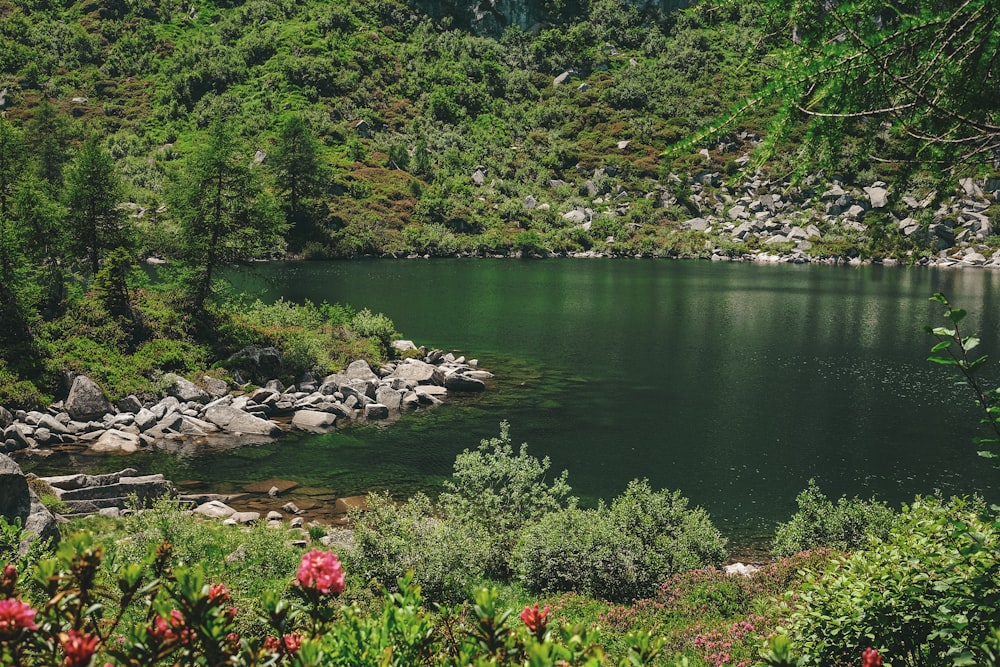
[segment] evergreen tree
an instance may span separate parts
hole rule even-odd
[[[43,99],[34,110],[26,125],[26,138],[35,159],[35,173],[48,185],[50,193],[57,195],[63,188],[63,171],[67,158],[67,120],[48,100]]]
[[[12,126],[5,116],[0,115],[0,215],[8,215],[9,203],[19,177],[23,172],[23,164],[25,155],[23,139],[20,132]]]
[[[67,176],[67,201],[69,226],[72,232],[73,250],[86,255],[92,276],[98,273],[101,260],[109,251],[119,247],[132,247],[131,235],[123,214],[118,208],[121,195],[121,184],[111,157],[107,151],[101,148],[96,137],[92,137],[83,144]]]
[[[282,248],[282,235],[286,228],[272,198],[268,196],[251,167],[244,151],[220,118],[210,126],[208,135],[198,151],[188,159],[183,177],[174,185],[171,195],[174,213],[179,224],[184,257],[190,269],[188,289],[192,311],[201,312],[211,292],[212,281],[221,267],[261,257]]]
[[[308,199],[316,195],[319,187],[322,170],[318,154],[318,141],[313,133],[300,116],[292,114],[284,121],[278,135],[278,142],[271,160],[278,189],[284,201],[289,220],[293,222],[301,221],[305,216],[304,208]]]

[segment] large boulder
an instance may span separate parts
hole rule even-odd
[[[244,373],[247,379],[251,379],[257,382],[262,382],[283,374],[283,359],[280,351],[273,347],[248,346],[231,356],[225,363],[225,367],[231,370],[238,370]]]
[[[91,451],[97,453],[120,453],[125,454],[137,452],[142,443],[140,436],[136,434],[114,429],[106,430],[90,447]]]
[[[349,379],[353,379],[377,381],[378,377],[372,370],[368,363],[364,360],[356,360],[349,365],[343,374]]]
[[[195,402],[204,404],[209,402],[210,398],[209,394],[189,380],[172,373],[164,375],[164,383],[167,387],[167,394],[176,398],[182,403]]]
[[[443,381],[443,376],[440,370],[434,365],[415,359],[409,359],[404,363],[399,364],[389,377],[394,378],[398,378],[418,384],[441,384]]]
[[[23,527],[31,509],[31,499],[26,478],[18,464],[7,456],[0,454],[0,514],[11,523],[19,519]]]
[[[70,390],[69,395],[65,403],[65,407],[71,418],[76,421],[85,421],[100,420],[105,414],[113,412],[113,408],[101,388],[91,379],[80,374],[75,378]]]
[[[281,431],[280,427],[272,421],[263,419],[228,405],[216,405],[207,409],[204,416],[206,420],[215,424],[226,431],[257,435],[277,436]]]
[[[23,524],[22,538],[20,542],[18,551],[21,556],[28,555],[31,543],[38,538],[47,542],[58,542],[59,532],[56,519],[49,509],[45,507],[35,493],[29,491],[30,499],[30,509],[27,518]]]
[[[481,380],[459,373],[453,373],[445,378],[444,386],[449,390],[463,392],[480,392],[485,390],[485,383]]]
[[[293,417],[291,422],[294,427],[304,430],[311,431],[323,431],[331,429],[334,425],[336,420],[336,415],[330,413],[313,410],[299,410]]]

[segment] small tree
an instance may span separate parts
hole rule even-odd
[[[304,218],[304,207],[309,198],[315,196],[319,188],[323,171],[318,152],[318,142],[313,132],[299,115],[292,115],[287,118],[279,131],[276,149],[270,160],[278,189],[283,199],[289,219],[296,222]]]
[[[509,558],[517,539],[517,533],[526,524],[536,521],[545,515],[576,504],[567,480],[568,472],[564,471],[549,483],[545,478],[551,464],[548,456],[540,460],[527,454],[527,444],[522,444],[518,453],[514,453],[509,432],[509,424],[505,421],[500,424],[500,437],[482,441],[476,451],[466,450],[456,457],[453,478],[444,483],[445,490],[439,498],[446,515],[462,522],[480,526],[486,533],[490,548],[487,569],[494,574],[504,575],[510,572]]]

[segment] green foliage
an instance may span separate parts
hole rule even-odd
[[[553,512],[576,506],[576,498],[572,497],[566,470],[550,482],[545,479],[551,464],[548,456],[540,460],[528,454],[525,442],[515,455],[508,422],[501,422],[499,437],[482,441],[475,451],[466,450],[455,458],[453,478],[445,481],[439,500],[447,517],[482,530],[488,548],[487,571],[493,574],[505,574],[511,571],[510,558],[519,530]]]
[[[813,480],[809,480],[808,487],[796,496],[798,510],[789,521],[778,526],[772,546],[773,554],[780,556],[788,556],[804,550],[825,547],[846,551],[866,548],[879,543],[888,536],[896,521],[896,513],[884,503],[873,500],[849,499],[843,496],[835,504],[826,497]]]
[[[525,529],[513,555],[513,564],[520,581],[531,590],[545,592],[576,590],[609,600],[624,601],[650,596],[671,574],[719,563],[725,556],[725,540],[711,522],[706,512],[700,508],[688,509],[687,500],[678,493],[665,490],[654,492],[646,481],[635,480],[610,506],[590,510],[568,509],[548,514]]]
[[[398,506],[388,495],[370,494],[367,499],[368,510],[353,515],[354,531],[354,545],[345,555],[352,568],[367,581],[372,581],[377,588],[390,585],[409,571],[414,573],[414,580],[432,600],[458,602],[469,595],[472,586],[484,573],[487,544],[477,526],[434,517],[432,505],[426,496],[418,494]]]
[[[887,664],[909,666],[926,665],[987,664],[983,647],[990,635],[990,629],[1000,624],[1000,596],[998,524],[994,515],[985,513],[982,504],[956,499],[948,502],[926,497],[906,507],[887,538],[877,546],[834,561],[824,574],[808,575],[800,589],[789,595],[787,631],[803,664],[832,665],[855,665],[863,648],[873,646],[883,655]]]

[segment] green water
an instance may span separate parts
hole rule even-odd
[[[274,477],[293,479],[314,492],[347,495],[382,488],[402,495],[421,488],[434,493],[458,452],[497,432],[500,419],[510,420],[515,440],[528,442],[532,453],[551,456],[555,469],[569,469],[572,487],[587,503],[617,495],[633,477],[647,477],[655,486],[676,488],[704,507],[730,536],[762,535],[793,512],[795,495],[814,477],[828,494],[874,495],[894,503],[909,501],[918,493],[982,493],[994,501],[997,472],[976,454],[970,439],[979,433],[974,406],[943,369],[924,361],[932,341],[921,327],[941,320],[928,295],[941,290],[973,313],[986,350],[1000,352],[1000,275],[984,271],[940,271],[882,267],[772,266],[694,262],[607,260],[380,260],[347,262],[266,264],[236,278],[236,286],[264,297],[350,303],[390,314],[400,331],[419,344],[457,350],[496,372],[499,380],[485,393],[433,411],[406,416],[394,424],[315,436],[292,435],[270,445],[180,459],[158,455],[129,459],[127,463],[220,490],[239,490],[245,482]],[[97,463],[107,469],[122,467],[122,459]],[[45,465],[95,465],[89,459]]]

